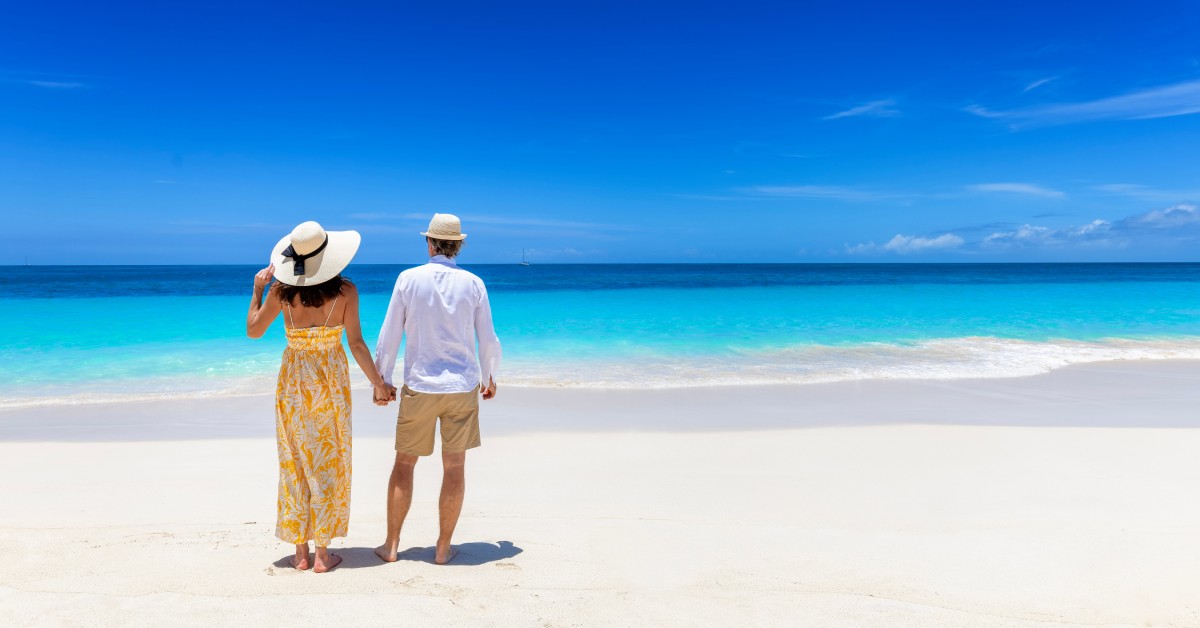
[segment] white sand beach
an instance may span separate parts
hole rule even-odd
[[[483,408],[484,446],[469,455],[467,501],[455,539],[462,553],[452,566],[432,565],[439,463],[431,458],[418,465],[417,492],[400,547],[413,547],[396,564],[381,564],[370,550],[381,541],[395,405],[382,410],[356,397],[352,533],[334,545],[346,562],[330,574],[299,573],[285,566],[292,549],[274,538],[276,466],[271,396],[0,411],[0,545],[7,560],[0,574],[0,616],[11,626],[292,625],[298,616],[313,624],[380,626],[897,626],[1200,625],[1200,385],[1200,362],[1125,362],[1070,367],[1036,377],[990,380],[857,382],[785,387],[737,387],[636,391],[506,388]]]

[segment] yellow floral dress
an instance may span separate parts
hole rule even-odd
[[[351,481],[351,399],[348,365],[341,339],[343,325],[330,326],[326,325],[306,328],[286,327],[288,345],[283,354],[276,395],[277,440],[280,469],[277,505],[278,512],[276,536],[287,543],[301,544],[313,539],[317,546],[327,546],[332,538],[346,536],[348,528]]]

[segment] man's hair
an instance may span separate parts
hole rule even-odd
[[[435,255],[442,255],[448,258],[454,258],[460,251],[464,243],[464,240],[446,240],[427,237],[427,241],[431,244]]]

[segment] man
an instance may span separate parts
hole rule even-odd
[[[384,562],[396,562],[401,527],[411,505],[414,467],[419,457],[433,454],[435,423],[440,419],[443,477],[439,506],[440,529],[434,562],[445,565],[457,554],[450,542],[461,511],[465,489],[465,450],[479,446],[479,395],[488,400],[496,395],[495,375],[501,358],[501,348],[493,326],[487,291],[481,279],[456,265],[454,260],[465,240],[458,217],[448,214],[435,214],[425,235],[430,261],[424,265],[406,270],[399,275],[379,337],[376,353],[376,367],[389,387],[383,390],[391,399],[376,396],[375,403],[383,405],[398,397],[399,408],[396,432],[396,457],[389,484],[386,541],[374,551]],[[398,396],[392,378],[402,336],[406,336],[401,388]]]

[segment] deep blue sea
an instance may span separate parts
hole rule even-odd
[[[1200,359],[1200,264],[762,265],[512,265],[464,265],[486,281],[505,354],[501,382],[512,385],[642,388],[835,381],[848,379],[1006,377],[1036,374],[1073,363],[1119,359]],[[33,266],[4,268],[0,276],[0,304],[13,322],[0,331],[0,407],[91,401],[271,392],[284,341],[280,320],[263,339],[246,338],[244,324],[255,266]],[[354,264],[344,273],[359,286],[366,339],[373,346],[399,266]]]

